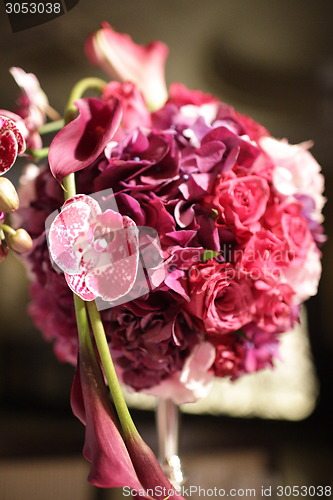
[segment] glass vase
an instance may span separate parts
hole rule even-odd
[[[180,488],[185,482],[181,461],[178,454],[179,442],[179,420],[180,414],[178,406],[169,399],[164,399],[160,398],[157,403],[156,412],[156,417],[158,440],[158,455],[159,461],[164,472],[169,479],[172,485],[176,488]]]

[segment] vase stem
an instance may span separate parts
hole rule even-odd
[[[168,399],[159,399],[157,405],[157,427],[158,437],[159,459],[162,468],[175,488],[180,487],[184,482],[184,478],[178,453],[179,423],[179,411],[178,406],[174,404],[172,400]]]

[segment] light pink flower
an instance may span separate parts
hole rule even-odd
[[[133,83],[137,86],[144,96],[146,101],[153,109],[157,109],[163,105],[167,98],[167,91],[165,82],[164,71],[165,62],[168,52],[168,48],[162,42],[156,41],[144,46],[136,44],[127,34],[116,33],[108,23],[104,22],[99,30],[94,33],[87,39],[85,49],[86,54],[91,63],[99,66],[108,74],[113,78],[120,81],[129,81]]]
[[[25,119],[29,129],[38,129],[46,122],[46,113],[49,108],[48,98],[41,88],[37,77],[31,73],[27,73],[22,69],[18,67],[12,67],[9,71],[22,91],[22,93],[19,99],[18,104],[19,108],[17,112]]]
[[[293,265],[284,270],[284,274],[285,278],[295,292],[295,296],[294,299],[295,303],[299,304],[306,300],[310,297],[316,295],[322,270],[321,261],[321,253],[314,242],[306,249],[308,250],[301,265]]]
[[[24,137],[17,125],[16,121],[1,114],[0,111],[0,175],[6,173],[14,164],[18,155],[22,155],[26,149],[26,145]],[[18,121],[22,119],[11,112],[12,117],[17,117]]]
[[[51,224],[48,237],[50,254],[52,259],[65,273],[66,280],[70,288],[78,295],[85,300],[93,300],[99,297],[106,301],[115,301],[128,293],[135,283],[138,267],[138,238],[136,225],[131,219],[109,209],[102,213],[100,206],[93,198],[85,195],[77,195],[66,201],[61,211]]]
[[[312,218],[320,223],[323,219],[321,213],[325,200],[322,194],[324,189],[324,178],[320,172],[321,168],[317,162],[308,150],[312,143],[304,143],[297,145],[291,145],[285,140],[280,141],[267,136],[261,138],[259,142],[260,146],[273,162],[275,167],[273,173],[273,183],[276,190],[280,193],[286,196],[307,195],[315,201],[315,207],[312,214]]]
[[[193,402],[206,396],[211,386],[213,375],[211,368],[215,358],[215,347],[209,342],[205,341],[198,344],[194,347],[191,353],[185,361],[184,365],[181,371],[175,373],[157,385],[144,391],[147,393],[159,397],[172,399],[176,405]]]

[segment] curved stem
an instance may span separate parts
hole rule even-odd
[[[102,91],[102,90],[107,84],[107,82],[101,79],[92,77],[90,78],[86,78],[79,81],[73,88],[70,94],[65,110],[65,124],[67,124],[74,119],[77,113],[77,109],[74,103],[89,89],[94,89],[98,91]]]
[[[60,120],[53,121],[45,124],[38,129],[38,133],[41,135],[46,134],[53,132],[59,131],[64,125],[64,119],[58,119]]]
[[[34,161],[39,161],[47,157],[48,156],[49,148],[50,147],[45,147],[38,150],[34,150],[28,149],[25,150],[25,153],[32,156]]]
[[[16,230],[15,230],[10,226],[9,226],[6,224],[1,224],[0,227],[0,231],[4,231],[3,232],[13,236],[16,235]]]
[[[129,411],[119,383],[106,338],[103,324],[98,310],[94,301],[86,303],[90,321],[103,368],[113,400],[119,419],[125,437],[132,436],[138,433]]]

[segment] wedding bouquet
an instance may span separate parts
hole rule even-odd
[[[210,95],[174,82],[167,91],[163,74],[167,48],[159,41],[142,47],[105,24],[86,41],[86,56],[113,78],[109,83],[93,77],[78,82],[69,98],[64,121],[55,115],[35,76],[15,67],[11,71],[22,90],[16,113],[0,110],[1,172],[6,172],[20,154],[30,159],[21,179],[20,206],[16,218],[34,242],[26,258],[31,279],[30,314],[46,339],[52,341],[57,358],[78,365],[71,398],[74,413],[86,424],[85,456],[93,463],[90,478],[94,484],[107,487],[127,485],[140,489],[167,483],[151,453],[138,436],[121,395],[116,375],[131,389],[171,399],[177,404],[194,401],[206,394],[213,376],[233,379],[272,366],[278,355],[280,336],[298,322],[301,303],[316,293],[321,270],[319,245],[324,241],[322,226],[323,180],[318,164],[309,152],[310,142],[297,145],[273,138],[264,127]],[[119,434],[107,395],[105,376],[124,432]],[[48,148],[42,148],[41,134],[58,131]],[[98,97],[82,97],[89,88],[98,92]],[[7,248],[6,238],[0,248]]]

